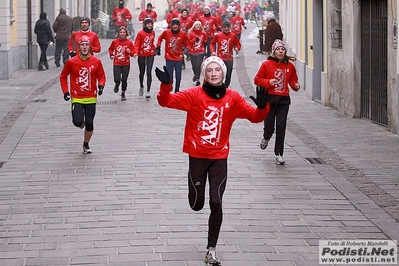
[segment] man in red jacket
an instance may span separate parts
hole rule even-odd
[[[101,44],[98,37],[96,33],[92,31],[90,31],[90,19],[84,16],[81,20],[80,24],[81,28],[79,31],[73,32],[69,40],[68,44],[68,48],[71,57],[74,57],[79,49],[78,44],[79,40],[81,40],[83,36],[85,36],[89,38],[91,47],[91,54],[95,53],[99,53],[101,50]]]
[[[162,41],[165,40],[165,51],[166,67],[167,67],[173,81],[173,74],[175,71],[176,79],[175,84],[175,88],[174,93],[179,92],[181,77],[183,61],[183,51],[184,47],[188,40],[186,33],[180,30],[180,21],[177,17],[171,20],[171,29],[164,30],[158,38],[157,43],[156,54],[160,56],[160,52]]]
[[[216,35],[213,39],[210,44],[210,48],[213,56],[217,56],[221,58],[225,63],[227,68],[227,72],[225,82],[225,84],[228,88],[231,81],[231,77],[233,66],[233,48],[237,54],[241,48],[241,44],[238,38],[235,34],[230,31],[232,25],[227,21],[223,21],[222,32]],[[215,50],[214,46],[217,46],[216,50]]]
[[[138,20],[143,22],[146,18],[150,18],[153,22],[156,22],[157,20],[157,15],[156,11],[152,9],[153,7],[151,3],[147,3],[147,7],[144,11],[143,9],[139,15]]]
[[[123,26],[126,27],[127,27],[127,20],[133,19],[132,18],[132,16],[129,10],[125,7],[124,6],[124,2],[123,0],[119,0],[119,4],[117,8],[116,6],[113,11],[112,17],[113,21],[115,24],[115,30],[118,31],[119,27]]]
[[[263,90],[257,90],[257,97],[250,96],[257,106],[256,108],[250,104],[237,92],[226,87],[223,82],[226,75],[226,66],[220,58],[211,55],[203,62],[201,72],[205,80],[203,86],[192,87],[175,94],[170,94],[171,79],[165,66],[163,71],[157,68],[155,72],[161,83],[157,98],[160,106],[185,111],[187,115],[184,136],[183,152],[187,153],[189,157],[188,186],[188,197],[190,206],[195,212],[203,209],[205,201],[206,182],[209,181],[209,196],[210,214],[208,222],[208,233],[207,250],[205,258],[206,265],[221,265],[220,261],[216,255],[216,247],[223,219],[222,200],[227,181],[227,160],[230,149],[229,136],[235,119],[247,119],[253,123],[259,123],[268,115],[270,107],[267,103],[267,96]]]
[[[203,9],[204,14],[198,20],[201,22],[205,32],[207,35],[207,39],[206,52],[205,56],[208,57],[211,55],[210,43],[214,37],[215,33],[221,30],[221,26],[218,21],[218,19],[211,15],[211,10],[209,6],[205,6]]]
[[[60,82],[65,101],[71,99],[72,105],[72,117],[73,123],[76,127],[83,128],[85,127],[84,135],[83,150],[84,153],[93,153],[89,146],[89,142],[92,136],[94,127],[93,122],[96,110],[97,96],[102,94],[106,79],[104,70],[101,61],[90,53],[91,47],[90,39],[86,36],[82,36],[78,43],[79,52],[78,55],[68,60],[65,65],[60,75]],[[70,89],[68,86],[68,75],[70,78]]]

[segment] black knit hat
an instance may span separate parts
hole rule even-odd
[[[179,25],[180,27],[180,20],[177,18],[173,18],[171,21],[171,25]]]
[[[80,23],[83,21],[87,21],[89,24],[90,26],[90,19],[87,17],[82,17],[80,21]]]
[[[143,25],[149,24],[149,23],[153,24],[153,20],[150,18],[145,18],[143,22]]]

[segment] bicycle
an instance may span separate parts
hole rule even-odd
[[[135,31],[133,27],[133,22],[130,20],[128,20],[127,23],[127,28],[129,39],[133,40],[135,36]]]

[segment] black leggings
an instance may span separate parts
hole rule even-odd
[[[274,132],[276,125],[276,136],[275,145],[274,149],[275,155],[283,155],[284,149],[284,144],[287,118],[289,109],[289,105],[281,105],[273,106],[273,104],[270,108],[270,112],[264,121],[264,135],[263,135],[265,139],[270,139]]]
[[[224,60],[224,62],[226,66],[227,70],[226,77],[224,82],[226,86],[226,87],[230,87],[229,86],[231,82],[231,78],[233,67],[233,60]]]
[[[203,61],[205,55],[203,54],[195,54],[197,55],[190,54],[190,58],[192,66],[192,69],[196,80],[199,80],[200,78],[201,69],[201,65]]]
[[[46,62],[47,62],[46,52],[48,47],[48,46],[47,42],[46,44],[39,43],[39,45],[41,52],[39,61],[43,63]]]
[[[130,70],[130,65],[123,66],[115,65],[114,65],[113,69],[114,79],[115,85],[119,86],[119,85],[122,81],[122,90],[123,92],[126,91],[127,87],[127,81]]]
[[[147,92],[150,92],[150,90],[152,82],[152,71],[154,60],[154,56],[144,57],[140,57],[139,55],[138,59],[139,73],[139,77],[140,87],[143,88],[144,88],[144,75],[146,71],[147,73]]]
[[[194,211],[198,211],[202,209],[204,205],[206,180],[209,179],[209,192],[210,198],[209,203],[211,212],[208,223],[208,241],[207,248],[212,247],[216,247],[223,219],[222,204],[222,198],[226,187],[227,177],[227,159],[206,159],[194,158],[190,156],[189,161],[188,182],[189,192],[188,197],[190,206]]]
[[[84,122],[86,130],[87,131],[89,132],[93,131],[94,127],[93,123],[95,114],[96,112],[96,104],[88,104],[72,103],[72,108],[71,106],[72,114],[72,118],[73,124],[77,127],[81,127]]]

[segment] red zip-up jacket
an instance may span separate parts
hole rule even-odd
[[[192,26],[194,22],[195,21],[192,21],[189,17],[185,17],[181,16],[179,17],[180,25],[180,29],[186,33],[188,32],[188,31]]]
[[[214,46],[217,45],[217,51],[216,49],[217,56],[221,58],[222,60],[229,61],[233,60],[233,48],[236,47],[239,51],[241,48],[241,44],[238,38],[234,33],[230,32],[228,33],[220,32],[220,33],[216,35],[213,39],[210,44],[210,48],[211,52],[215,52]]]
[[[184,134],[183,152],[187,153],[191,156],[196,158],[223,159],[227,158],[230,150],[229,136],[233,124],[236,119],[247,119],[253,123],[258,123],[264,121],[270,110],[269,103],[265,109],[261,109],[254,107],[250,104],[237,92],[233,90],[227,89],[226,93],[221,99],[214,99],[207,95],[201,86],[189,88],[174,94],[170,94],[171,84],[165,84],[161,83],[160,90],[157,95],[158,102],[162,106],[187,112]]]
[[[99,59],[92,55],[88,58],[84,60],[78,55],[67,61],[64,67],[61,72],[60,76],[60,80],[61,88],[63,93],[70,91],[71,98],[74,99],[97,98],[97,82],[105,87],[106,78],[103,66]],[[70,82],[70,90],[68,87],[68,75]]]
[[[161,46],[162,41],[165,40],[165,54],[164,58],[168,60],[175,61],[181,61],[183,58],[183,50],[184,46],[187,42],[187,34],[180,30],[177,34],[175,34],[169,29],[165,29],[158,38],[156,47],[157,46]]]
[[[73,32],[68,42],[68,51],[75,51],[77,54],[79,49],[77,46],[82,36],[86,36],[89,38],[91,47],[91,54],[95,53],[99,53],[101,50],[101,44],[98,37],[96,33],[91,31],[84,32],[80,30],[79,31]]]
[[[154,49],[155,51],[155,44],[154,46],[155,37],[155,33],[153,29],[150,33],[145,32],[144,30],[140,30],[137,34],[136,38],[134,42],[134,54],[135,54],[141,57],[145,57],[154,56],[155,54]]]
[[[295,92],[299,89],[295,89],[295,85],[298,81],[297,73],[294,65],[290,62],[279,62],[273,59],[269,59],[263,62],[254,78],[254,83],[259,86],[262,86],[266,88],[269,94],[274,95],[285,96],[289,96],[289,91],[288,84]],[[274,86],[270,86],[270,79],[277,79],[277,84]]]
[[[112,41],[108,50],[110,56],[113,55],[114,57],[113,61],[114,65],[121,66],[125,66],[130,65],[130,57],[134,55],[134,49],[132,41],[130,39],[126,39],[122,40],[118,38],[117,38]],[[131,49],[130,50],[130,53],[126,52],[127,48]]]
[[[151,18],[153,21],[154,22],[158,21],[157,20],[157,14],[155,10],[150,10],[152,11],[148,12],[147,9],[143,10],[142,10],[139,15],[138,19],[139,21],[143,21],[147,18]]]
[[[219,25],[218,21],[215,17],[211,16],[207,16],[203,15],[197,20],[200,21],[208,38],[212,38],[217,31],[216,29],[221,27],[221,25]]]
[[[233,32],[235,34],[241,34],[242,32],[242,27],[245,27],[245,23],[242,17],[233,16],[230,20],[231,26],[231,32]]]
[[[189,50],[189,54],[196,55],[205,53],[205,47],[204,42],[208,41],[207,40],[207,37],[205,33],[201,30],[197,30],[193,29],[195,30],[190,31],[188,35],[188,38],[187,47]],[[196,37],[198,37],[198,42],[196,41]]]
[[[132,16],[129,10],[125,7],[121,8],[117,7],[115,7],[113,11],[112,18],[114,21],[115,19],[115,26],[119,26],[117,27],[123,26],[127,27],[127,20],[132,19]]]

